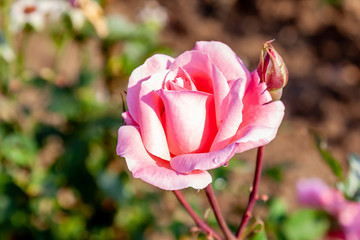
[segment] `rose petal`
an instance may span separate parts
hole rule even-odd
[[[221,71],[216,67],[207,54],[197,51],[189,51],[182,54],[176,58],[174,62],[170,67],[172,69],[184,69],[183,71],[179,71],[179,73],[185,72],[190,77],[191,75],[191,82],[193,82],[197,89],[197,90],[214,94],[215,102],[216,116],[217,126],[221,126],[220,125],[225,116],[223,116],[227,113],[223,110],[227,108],[228,102],[227,96],[230,90],[227,80]]]
[[[229,85],[226,78],[224,76],[215,65],[212,65],[212,80],[214,95],[215,101],[216,119],[218,128],[219,127],[227,116],[227,112],[226,110],[228,107],[230,99],[229,94],[230,90]]]
[[[197,91],[197,89],[191,78],[187,72],[181,67],[179,67],[179,68],[173,71],[172,70],[170,75],[169,73],[168,79],[165,83],[165,90],[190,90]]]
[[[245,92],[243,99],[243,103],[244,107],[242,112],[243,116],[242,122],[233,140],[239,143],[237,152],[241,152],[267,144],[275,138],[279,125],[280,125],[284,115],[284,104],[280,101],[271,102],[271,97],[268,91],[266,91],[266,84],[261,83],[257,73],[253,72],[251,75],[251,79]]]
[[[212,68],[213,64],[207,54],[197,51],[187,51],[177,57],[171,65],[170,69],[174,71],[181,67],[186,71],[191,78],[191,80],[195,85],[198,91],[201,91],[209,93],[213,93],[212,74]]]
[[[359,240],[360,238],[360,203],[358,202],[347,202],[347,203],[341,206],[341,209],[338,215],[338,220],[340,224],[344,230],[345,231],[346,239],[351,240]]]
[[[321,196],[324,192],[330,191],[330,187],[325,184],[321,179],[317,178],[311,178],[309,179],[300,179],[297,183],[297,190],[299,202],[304,205],[305,205],[318,208],[322,208],[323,204]]]
[[[155,186],[165,190],[176,190],[191,187],[197,189],[201,189],[207,186],[212,181],[211,176],[207,171],[199,171],[189,174],[178,173],[172,169],[169,162],[150,155],[145,149],[143,145],[139,130],[133,126],[122,126],[119,130],[118,135],[117,154],[124,157],[130,170],[135,178],[139,178]]]
[[[335,215],[343,211],[346,204],[346,200],[343,194],[339,190],[331,188],[327,185],[320,179],[316,178],[312,178],[308,179],[302,179],[298,181],[297,187],[299,199],[300,203],[309,206],[317,208],[323,209],[332,214]]]
[[[217,130],[215,118],[214,104],[214,100],[212,95],[203,92],[187,91],[177,91],[159,90],[157,92],[163,101],[165,108],[165,119],[164,128],[165,128],[170,151],[172,154],[177,155],[196,152],[205,152],[209,151],[212,142],[216,134]]]
[[[187,173],[191,172],[195,170],[207,170],[216,168],[227,163],[230,159],[235,153],[237,147],[237,143],[233,143],[222,149],[218,150],[214,152],[201,153],[189,154],[185,154],[176,156],[170,160],[171,167],[177,171],[183,173]]]
[[[241,137],[235,141],[238,145],[236,152],[239,153],[268,144],[269,142],[275,138],[277,131],[277,129],[272,128],[260,125],[250,125],[246,126],[243,126],[241,130],[239,131],[238,132],[235,138]]]
[[[204,41],[198,41],[195,46],[194,49],[208,54],[211,60],[216,66],[224,75],[226,79],[231,80],[242,79],[246,79],[251,76],[247,69],[241,60],[237,56],[230,47],[223,43],[215,41],[208,42]]]
[[[129,111],[134,120],[137,124],[139,119],[138,110],[139,98],[138,98],[140,90],[141,83],[146,80],[152,75],[160,71],[167,69],[174,59],[168,56],[160,54],[156,54],[146,60],[144,64],[135,69],[132,73],[129,79],[128,89],[127,94],[127,103]]]
[[[139,109],[138,114],[139,112],[138,120],[140,128],[142,139],[146,149],[152,154],[156,156],[166,160],[170,160],[170,154],[165,133],[161,120],[161,114],[164,110],[164,106],[159,96],[153,91],[161,88],[170,70],[166,70],[154,74],[146,81],[142,82],[138,97],[140,98],[138,107]]]
[[[233,83],[229,94],[224,102],[228,102],[227,106],[220,107],[220,110],[222,110],[224,118],[219,128],[219,130],[215,138],[210,151],[215,151],[225,147],[230,143],[237,131],[242,121],[242,116],[243,104],[242,100],[245,92],[246,81],[242,79],[238,79]]]
[[[123,119],[124,119],[126,125],[130,125],[137,126],[137,124],[133,119],[130,113],[128,112],[130,111],[125,111],[127,112],[124,112],[121,114]]]

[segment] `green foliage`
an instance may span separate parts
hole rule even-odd
[[[35,29],[27,24],[20,38],[8,29],[0,31],[0,209],[0,239],[104,239],[145,239],[147,229],[162,229],[154,219],[154,211],[150,206],[160,202],[159,196],[146,192],[134,190],[134,184],[129,181],[128,170],[116,154],[117,130],[124,123],[120,115],[125,109],[125,97],[117,98],[122,93],[130,72],[142,63],[150,55],[161,52],[172,52],[158,44],[158,35],[161,29],[144,23],[131,22],[120,15],[105,16],[109,32],[108,36],[102,39],[97,36],[94,27],[88,22],[80,28],[75,28],[70,16],[65,14],[62,20],[42,31],[41,38],[52,41],[55,55],[47,66],[31,71],[25,67],[26,57],[30,57],[36,62],[38,56],[28,56],[24,53],[28,46],[25,40],[31,38]],[[62,52],[71,45],[80,50],[78,68],[72,76],[65,75],[59,66],[63,56]],[[189,232],[187,226],[179,226],[179,236]],[[101,61],[100,67],[93,67],[95,57]],[[8,60],[12,49],[16,49],[13,61]],[[94,41],[98,57],[92,54]],[[7,20],[9,11],[4,11]],[[8,39],[17,40],[13,42],[8,42]]]
[[[325,215],[316,211],[316,210],[305,209],[298,211],[287,219],[282,226],[282,230],[286,239],[293,240],[305,240],[320,239],[327,231],[329,227],[329,222]]]
[[[268,216],[265,222],[266,232],[275,239],[298,240],[312,240],[321,239],[325,235],[328,230],[330,226],[329,218],[326,214],[321,211],[309,209],[302,209],[298,210],[292,214],[289,214],[286,209],[286,205],[282,200],[274,198],[270,200],[268,204],[269,208]]]
[[[245,229],[244,235],[249,235],[245,238],[247,239],[252,240],[266,240],[267,238],[265,230],[263,221],[259,220],[256,220],[256,221]]]
[[[343,173],[341,165],[337,159],[335,159],[327,149],[327,145],[326,143],[319,135],[315,134],[314,133],[314,138],[316,146],[319,152],[324,160],[328,165],[332,171],[338,178],[340,180],[344,179],[343,178]]]
[[[354,154],[351,154],[348,158],[349,166],[349,170],[347,178],[344,182],[338,184],[339,189],[344,193],[346,197],[352,200],[360,202],[360,158]]]
[[[337,185],[338,187],[344,194],[348,199],[356,201],[360,201],[360,158],[354,154],[349,155],[348,160],[349,166],[349,170],[348,175],[346,179],[344,179],[341,165],[339,161],[333,157],[326,147],[326,143],[321,139],[319,135],[314,134],[315,142],[318,149],[321,155],[324,160],[328,165],[332,171],[338,178],[341,181]]]
[[[283,180],[283,176],[285,171],[288,167],[288,165],[284,163],[281,163],[274,166],[268,167],[264,167],[262,173],[264,175],[271,178],[272,179],[278,182],[280,182]]]
[[[37,151],[36,144],[33,139],[20,134],[14,134],[16,133],[5,136],[0,146],[0,152],[7,160],[12,162],[17,165],[22,166],[30,166],[35,158]]]
[[[252,240],[267,240],[267,237],[264,229],[261,230],[253,235],[253,236],[248,239]]]

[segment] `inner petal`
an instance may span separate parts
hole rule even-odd
[[[202,92],[188,91],[177,91],[159,90],[157,91],[164,104],[165,110],[162,117],[164,128],[166,133],[170,152],[174,155],[177,155],[189,153],[195,153],[208,152],[215,136],[217,131],[214,102],[214,97],[210,94]]]
[[[196,87],[188,73],[182,68],[180,66],[179,68],[173,71],[171,71],[170,75],[169,73],[165,80],[165,87],[163,87],[167,90],[192,90],[197,91]]]
[[[210,93],[213,93],[212,73],[213,69],[213,64],[208,55],[199,51],[187,51],[177,57],[170,67],[171,70],[175,70],[181,67],[186,71],[191,78],[191,80],[199,91]]]

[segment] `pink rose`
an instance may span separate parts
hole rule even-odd
[[[195,48],[182,54],[175,59],[165,55],[157,54],[146,60],[144,64],[133,71],[129,80],[127,95],[128,111],[122,114],[126,124],[120,128],[118,134],[117,154],[124,157],[133,176],[160,188],[167,190],[175,190],[190,187],[202,189],[212,182],[211,175],[206,171],[225,165],[235,153],[245,151],[269,143],[275,136],[284,114],[284,107],[281,101],[272,101],[265,83],[261,83],[257,72],[250,73],[242,62],[228,46],[220,42],[197,42]]]
[[[340,212],[339,213],[337,218],[345,233],[346,239],[349,240],[360,240],[360,203],[358,202],[347,202]]]
[[[300,203],[309,206],[316,208],[325,210],[326,211],[336,218],[338,222],[342,229],[339,231],[330,231],[328,237],[333,237],[337,239],[356,240],[360,240],[360,202],[353,202],[346,200],[345,196],[338,190],[330,187],[326,185],[323,181],[317,178],[312,179],[303,179],[299,181],[297,186],[298,190],[298,196]]]
[[[331,188],[327,185],[319,178],[311,178],[309,179],[302,179],[298,181],[297,185],[298,197],[301,204],[317,208],[323,209],[332,214],[337,214],[342,208],[346,201],[344,196],[339,190]]]

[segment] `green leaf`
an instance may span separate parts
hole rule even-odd
[[[337,159],[335,159],[327,149],[327,145],[326,143],[319,135],[315,134],[314,135],[315,143],[319,152],[332,171],[338,178],[339,180],[343,180],[343,174],[341,165]]]
[[[345,182],[339,184],[338,187],[347,197],[351,199],[356,201],[360,201],[360,158],[355,155],[356,154],[352,154],[348,157],[349,167],[349,171],[348,176]]]
[[[274,198],[269,201],[269,205],[268,220],[271,222],[278,222],[285,218],[286,214],[286,205],[284,201],[280,199],[276,198]]]
[[[121,15],[111,15],[106,17],[109,33],[107,37],[107,40],[115,41],[122,40],[133,37],[136,31],[136,26]]]
[[[72,119],[77,117],[78,116],[81,109],[81,107],[79,101],[78,101],[70,90],[71,89],[65,89],[56,88],[54,90],[52,98],[50,104],[48,108],[50,111],[62,114],[68,118]]]
[[[305,210],[300,210],[287,219],[282,227],[282,231],[288,240],[311,240],[322,239],[322,237],[326,233],[328,229],[330,224],[325,214],[315,210],[307,209],[303,209]]]
[[[124,184],[120,177],[116,174],[109,172],[105,171],[101,171],[103,172],[99,173],[96,179],[97,183],[102,191],[107,195],[109,196],[118,203],[121,204],[128,200],[130,196],[126,191],[124,188]]]
[[[31,165],[31,164],[35,158],[37,152],[36,145],[33,139],[27,137],[23,135],[17,134],[14,134],[6,136],[0,145],[0,153],[8,160],[20,166],[27,166]]]
[[[1,224],[8,218],[10,205],[11,205],[11,201],[10,197],[4,194],[0,194],[0,224]]]
[[[267,237],[264,229],[263,229],[258,232],[252,235],[249,239],[252,240],[267,240]]]
[[[289,166],[287,163],[281,163],[273,166],[264,167],[263,172],[262,174],[276,181],[276,182],[280,182],[283,180],[284,172]]]

